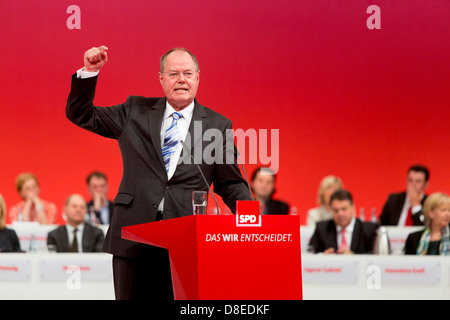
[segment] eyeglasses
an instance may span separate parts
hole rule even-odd
[[[170,71],[168,72],[160,72],[163,74],[167,74],[167,76],[171,79],[178,79],[182,73],[183,77],[183,78],[190,79],[194,77],[194,73],[199,71],[194,71],[176,72]]]

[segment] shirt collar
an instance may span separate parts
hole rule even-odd
[[[192,117],[195,103],[193,100],[192,103],[180,111],[176,111],[169,103],[166,99],[166,106],[163,118],[164,121],[172,115],[172,113],[177,112],[182,114],[183,118],[189,122],[191,122],[190,121]]]
[[[83,233],[84,225],[84,223],[82,223],[76,227],[77,229],[78,230],[77,235],[79,235]],[[74,227],[67,223],[66,226],[67,230],[69,234],[73,234],[73,232],[75,228],[75,227]]]
[[[354,227],[355,223],[355,217],[353,217],[351,221],[345,228],[346,232],[353,232]],[[337,225],[336,228],[338,233],[342,231],[343,228],[342,227]]]

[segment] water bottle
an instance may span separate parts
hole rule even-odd
[[[371,210],[371,222],[374,222],[374,224],[377,220],[376,212],[376,208],[374,207],[372,207]]]
[[[387,255],[391,254],[391,249],[389,239],[386,228],[384,227],[380,227],[377,232],[377,236],[374,244],[373,253],[379,255]]]
[[[32,253],[36,253],[37,249],[36,240],[34,235],[32,234],[30,239],[29,252]]]
[[[364,207],[361,207],[360,209],[359,218],[362,222],[366,221],[365,216],[365,211]]]

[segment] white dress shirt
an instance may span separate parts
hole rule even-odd
[[[178,131],[179,131],[180,140],[185,141],[192,117],[193,116],[194,102],[191,103],[191,104],[179,112],[182,116],[177,122]],[[163,118],[160,135],[161,139],[161,148],[165,140],[164,139],[165,132],[171,125],[173,120],[172,113],[177,111],[166,101],[166,106]],[[182,148],[181,143],[178,143],[174,152],[170,158],[170,162],[168,176],[169,181],[174,173],[181,154]]]
[[[180,140],[185,141],[186,137],[190,124],[192,118],[194,106],[194,101],[189,106],[178,112],[183,116],[177,121]],[[166,106],[163,118],[160,135],[161,135],[161,148],[165,140],[164,139],[165,132],[171,125],[173,120],[172,113],[177,111],[166,101]],[[168,179],[171,179],[175,171],[181,154],[182,148],[181,143],[178,143],[174,152],[170,158],[168,175]],[[158,211],[163,211],[164,205],[164,197],[158,207]]]
[[[77,78],[88,78],[96,76],[99,74],[99,71],[95,72],[83,71],[84,68],[80,68],[76,73],[77,73]]]
[[[352,235],[353,233],[355,222],[355,218],[353,217],[350,223],[345,228],[345,235],[347,244],[347,248],[351,248]],[[342,227],[337,225],[336,227],[337,235],[337,248],[339,249],[341,245],[342,241]]]
[[[109,220],[110,216],[109,207],[110,203],[109,200],[106,200],[104,206],[103,205],[100,209],[100,219],[101,223],[105,224],[109,224],[110,222]],[[95,213],[91,213],[94,214],[95,216]]]
[[[78,252],[83,252],[82,247],[82,239],[84,228],[84,222],[76,227],[78,229],[77,234]],[[71,249],[74,237],[74,233],[75,227],[72,226],[68,224],[66,224],[66,228],[68,233],[69,249],[70,247]]]

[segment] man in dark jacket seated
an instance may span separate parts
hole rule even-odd
[[[374,243],[376,238],[378,225],[370,222],[363,222],[356,218],[352,195],[347,190],[338,190],[331,195],[330,204],[333,214],[333,219],[319,222],[316,225],[315,231],[310,241],[310,247],[315,253],[334,254],[365,254],[372,253]]]
[[[48,233],[47,244],[56,246],[56,252],[102,252],[104,240],[104,234],[102,230],[88,223],[85,223],[86,203],[83,197],[77,194],[74,194],[68,197],[64,210],[66,217],[66,224]]]
[[[275,192],[275,174],[272,169],[263,167],[259,167],[253,172],[252,176],[251,185],[251,189],[254,195],[254,198],[260,202],[260,213],[267,215],[278,215],[289,214],[289,204],[283,201],[273,199],[273,195]]]

